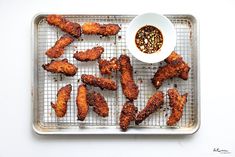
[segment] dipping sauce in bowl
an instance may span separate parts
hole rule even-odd
[[[176,44],[176,31],[173,24],[168,18],[163,15],[162,15],[155,13],[146,13],[135,17],[129,24],[126,31],[126,42],[127,48],[132,55],[137,59],[142,62],[149,63],[156,63],[162,61],[168,57],[174,49]]]
[[[161,32],[157,27],[150,25],[146,25],[138,30],[135,37],[135,41],[136,45],[141,52],[149,54],[157,52],[162,46],[163,44],[163,36]]]

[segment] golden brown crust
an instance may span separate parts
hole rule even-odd
[[[122,90],[125,96],[130,100],[132,100],[137,99],[138,95],[139,92],[138,87],[135,83],[133,77],[133,70],[132,66],[130,62],[130,58],[126,55],[121,55],[119,59],[120,67],[121,76],[120,79],[122,87]]]
[[[130,124],[130,122],[135,120],[137,111],[138,111],[137,107],[135,107],[135,106],[132,102],[128,101],[129,102],[126,102],[123,106],[120,117],[120,128],[124,131],[126,131],[128,127]]]
[[[183,57],[174,51],[173,51],[169,57],[165,59],[165,62],[172,65],[178,65],[180,62],[180,69],[181,71],[178,77],[179,77],[184,80],[187,80],[188,78],[188,76],[190,68],[187,63],[183,60]]]
[[[135,122],[137,125],[141,123],[143,121],[163,105],[164,101],[164,96],[163,92],[159,91],[157,92],[152,96],[150,98],[147,103],[147,104],[144,109],[137,114]]]
[[[69,63],[67,59],[62,59],[64,60],[52,60],[50,63],[42,65],[43,69],[50,72],[55,73],[61,73],[67,76],[74,76],[76,73],[78,69],[76,66],[70,63]]]
[[[157,89],[160,88],[160,87],[165,80],[175,77],[178,77],[183,79],[186,80],[188,79],[188,75],[190,68],[187,63],[184,62],[182,57],[178,54],[176,52],[172,52],[170,56],[165,60],[167,64],[164,66],[159,68],[152,79],[152,82],[153,84]]]
[[[175,60],[176,62],[179,61],[183,60],[183,57],[179,54],[174,51],[164,60],[164,61],[169,64],[173,63]]]
[[[87,101],[87,89],[85,84],[82,84],[78,86],[77,93],[76,101],[77,107],[77,116],[78,120],[79,120],[83,121],[86,117],[88,113],[89,107]]]
[[[167,122],[168,127],[169,126],[172,126],[176,124],[181,118],[183,114],[183,109],[187,101],[187,97],[188,93],[185,93],[185,94],[181,96],[177,90],[178,89],[172,88],[174,89],[170,89],[168,90],[168,94],[170,101],[170,106],[172,107],[172,111],[170,116]]]
[[[88,93],[87,98],[88,104],[91,106],[93,106],[93,111],[96,112],[99,116],[103,117],[107,117],[109,113],[109,110],[108,105],[105,99],[100,93],[93,91],[92,91]]]
[[[64,55],[64,49],[67,45],[71,44],[74,40],[70,35],[66,34],[64,35],[58,40],[56,42],[54,45],[54,46],[47,50],[45,54],[49,57],[52,58],[57,58],[61,56],[63,53]]]
[[[78,60],[81,61],[93,61],[99,58],[100,58],[101,54],[104,52],[104,48],[100,46],[96,46],[98,47],[95,47],[91,49],[89,49],[85,51],[81,51],[74,53],[73,57]]]
[[[48,24],[53,25],[58,27],[63,31],[68,33],[73,36],[77,38],[81,36],[81,26],[77,23],[71,22],[65,19],[63,16],[59,15],[48,15],[46,18],[46,19],[48,23]]]
[[[101,24],[93,22],[87,22],[82,25],[82,30],[83,34],[87,34],[100,35],[106,36],[111,35],[115,35],[119,32],[120,28],[117,24]]]
[[[69,84],[59,89],[59,91],[57,93],[57,100],[55,104],[51,102],[51,105],[55,112],[57,117],[64,117],[65,113],[66,115],[67,109],[67,103],[70,98],[70,93],[71,95],[72,88],[71,84]]]
[[[86,84],[91,85],[96,87],[100,87],[102,89],[115,90],[117,89],[117,85],[116,82],[113,81],[113,80],[106,78],[101,78],[91,75],[83,74],[81,77],[82,82],[84,82]]]
[[[111,71],[116,71],[120,69],[120,67],[118,59],[115,57],[114,56],[111,60],[99,59],[98,64],[99,62],[99,67],[101,74],[107,74],[109,75],[113,72]]]

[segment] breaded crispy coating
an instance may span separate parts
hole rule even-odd
[[[57,93],[57,100],[55,104],[51,102],[51,105],[55,112],[57,117],[64,117],[65,113],[66,115],[67,109],[67,103],[70,98],[70,93],[71,95],[72,88],[71,84],[69,84],[59,89],[59,91]]]
[[[78,38],[81,36],[81,28],[80,24],[72,22],[69,21],[64,18],[63,16],[59,15],[48,15],[46,18],[46,19],[48,23],[48,24],[53,25],[59,27],[62,31],[66,32],[75,37]]]
[[[137,125],[141,123],[143,121],[163,105],[164,101],[164,96],[163,92],[159,91],[157,92],[152,96],[150,98],[147,103],[147,104],[144,109],[137,114],[135,122]]]
[[[180,69],[181,71],[179,76],[177,76],[184,80],[187,80],[188,78],[190,68],[186,62],[184,61],[183,60],[182,56],[177,53],[174,50],[169,57],[165,59],[165,62],[172,65],[178,64],[177,65],[180,63],[180,67],[181,67]]]
[[[82,33],[85,34],[101,35],[105,36],[112,35],[116,35],[119,31],[121,28],[120,29],[119,25],[115,24],[101,24],[93,22],[87,22],[82,25]]]
[[[172,109],[171,115],[170,116],[167,122],[168,127],[169,126],[172,126],[176,124],[181,118],[183,114],[183,110],[185,105],[187,101],[187,97],[188,93],[183,94],[185,95],[180,95],[178,91],[176,90],[178,89],[172,88],[174,89],[170,89],[168,90],[168,94],[170,101],[170,106]]]
[[[182,57],[180,55],[173,51],[169,57],[165,60],[167,64],[164,66],[159,68],[152,79],[152,82],[153,84],[157,89],[160,88],[160,87],[165,80],[175,77],[178,77],[183,79],[186,80],[188,79],[188,75],[190,68],[187,63],[184,62]]]
[[[99,58],[100,58],[101,54],[104,52],[104,48],[100,46],[97,46],[91,49],[89,49],[85,51],[81,51],[74,53],[73,57],[78,60],[81,61],[93,61]]]
[[[138,111],[137,107],[134,106],[136,105],[132,104],[134,103],[129,101],[127,102],[126,102],[123,106],[120,117],[120,129],[121,127],[122,131],[126,131],[128,127],[130,124],[130,122],[135,120],[137,111]]]
[[[43,69],[50,72],[55,73],[61,73],[67,76],[74,76],[76,73],[78,69],[76,66],[70,63],[69,63],[67,59],[62,59],[64,60],[52,60],[50,63],[42,65]]]
[[[78,120],[83,121],[86,117],[88,113],[89,107],[87,101],[87,94],[88,92],[85,84],[82,84],[78,86],[77,93],[76,101],[77,109],[77,116]]]
[[[64,48],[73,42],[74,40],[70,35],[66,34],[64,35],[58,40],[56,42],[54,45],[54,46],[47,50],[45,54],[49,57],[52,58],[57,58],[61,56],[63,53],[64,55]]]
[[[113,72],[111,71],[116,71],[120,69],[120,67],[118,59],[115,57],[113,57],[110,61],[103,59],[99,59],[98,64],[99,62],[99,67],[101,74],[107,74],[109,75]]]
[[[119,59],[120,67],[121,76],[120,79],[122,87],[122,90],[125,96],[130,100],[132,100],[137,99],[138,95],[139,92],[138,87],[135,83],[133,77],[133,68],[130,62],[130,60],[129,56],[125,55],[121,55]]]
[[[115,90],[117,89],[117,85],[116,82],[113,81],[113,80],[106,78],[101,78],[91,75],[83,74],[81,77],[82,82],[86,84],[101,88],[102,89]]]
[[[93,91],[92,91],[88,93],[87,97],[87,101],[90,106],[93,106],[93,111],[99,115],[99,116],[103,117],[107,117],[109,113],[109,108],[107,103],[105,99],[100,93]]]

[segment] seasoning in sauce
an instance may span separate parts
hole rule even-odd
[[[163,41],[163,36],[161,32],[158,28],[155,27],[150,25],[146,25],[138,30],[135,37],[135,42],[140,51],[144,52],[145,53],[150,54],[156,52],[162,47]]]

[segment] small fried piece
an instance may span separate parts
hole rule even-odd
[[[62,31],[66,32],[75,37],[78,38],[81,36],[81,28],[80,24],[72,22],[69,21],[64,18],[63,16],[59,15],[48,15],[46,18],[46,19],[48,23],[48,24],[53,25],[59,27]]]
[[[120,129],[121,127],[122,131],[126,131],[128,127],[130,124],[130,122],[135,120],[137,111],[138,111],[137,107],[134,106],[136,105],[132,104],[134,103],[129,101],[127,102],[126,102],[123,106],[120,117]]]
[[[78,60],[81,61],[93,61],[99,58],[100,58],[101,54],[104,52],[104,48],[100,46],[97,46],[91,49],[89,49],[85,51],[81,51],[74,53],[73,57]]]
[[[117,85],[116,82],[113,81],[113,80],[106,78],[101,78],[91,75],[83,74],[82,76],[81,74],[81,79],[83,83],[97,87],[100,87],[102,89],[115,90],[117,89]]]
[[[54,46],[47,50],[45,54],[49,57],[52,58],[57,58],[61,56],[63,53],[64,55],[64,48],[73,42],[74,40],[70,35],[66,34],[64,35],[58,40],[56,42],[54,45]]]
[[[115,57],[113,57],[110,61],[103,59],[99,59],[98,64],[99,62],[99,67],[101,74],[107,74],[109,75],[113,72],[111,71],[116,71],[120,69],[120,67],[118,59]]]
[[[59,89],[59,91],[57,93],[57,100],[55,104],[51,102],[51,106],[54,110],[56,114],[57,117],[64,117],[65,113],[66,115],[67,109],[67,103],[70,98],[70,96],[72,89],[72,85],[70,84],[67,85]]]
[[[69,63],[67,59],[62,59],[64,60],[52,60],[50,63],[42,65],[43,69],[50,72],[55,73],[61,73],[67,76],[74,76],[76,73],[78,69],[76,66],[70,63]]]
[[[176,124],[181,118],[183,114],[183,109],[187,101],[187,97],[188,93],[183,94],[185,95],[180,95],[178,91],[176,90],[178,89],[172,88],[174,89],[170,89],[168,90],[168,94],[170,101],[170,107],[172,107],[172,111],[170,116],[167,122],[168,127],[169,126],[172,126]]]
[[[121,76],[120,79],[122,87],[122,90],[125,96],[130,100],[132,100],[137,99],[138,95],[139,92],[138,87],[135,83],[133,77],[133,68],[130,62],[130,60],[129,56],[125,55],[121,55],[119,59],[120,67]]]
[[[163,105],[164,101],[164,96],[163,92],[159,91],[157,92],[152,96],[150,98],[147,103],[147,104],[144,109],[137,114],[135,122],[137,125],[141,123],[143,121]]]
[[[93,91],[92,91],[88,93],[87,97],[87,101],[90,106],[93,106],[93,111],[99,115],[99,116],[103,117],[107,117],[109,113],[109,110],[108,105],[105,99],[100,93]]]
[[[119,25],[115,24],[101,24],[93,22],[87,22],[82,25],[82,30],[83,34],[87,34],[100,35],[106,36],[111,35],[116,35],[119,31],[121,28],[120,29]]]
[[[165,80],[175,77],[178,77],[182,79],[187,80],[188,79],[188,75],[190,68],[187,63],[184,62],[182,57],[180,55],[173,51],[169,57],[165,60],[167,64],[164,66],[159,68],[152,79],[152,82],[153,84],[157,89],[160,88],[160,87]]]
[[[83,121],[86,117],[88,113],[89,107],[87,101],[87,89],[85,84],[82,84],[78,86],[77,93],[76,101],[77,109],[77,116],[78,120]]]
[[[184,61],[183,60],[182,56],[177,53],[174,50],[169,57],[165,59],[165,62],[169,64],[174,65],[176,64],[177,66],[180,62],[180,69],[181,71],[179,76],[177,76],[184,80],[187,80],[188,78],[190,68],[186,62]]]

